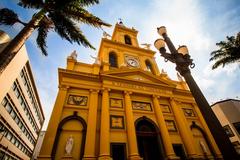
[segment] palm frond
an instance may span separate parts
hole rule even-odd
[[[223,58],[224,57],[226,57],[225,52],[221,50],[217,50],[212,52],[211,51],[211,56],[212,56],[209,61],[211,61]]]
[[[227,64],[238,62],[239,62],[240,58],[240,32],[239,32],[236,37],[232,36],[228,37],[230,36],[225,37],[228,39],[225,41],[221,41],[215,44],[219,47],[219,49],[212,52],[211,53],[211,58],[208,60],[212,61],[214,60],[216,61],[214,65],[213,64],[212,69],[214,69],[222,65],[223,67]]]
[[[222,67],[225,67],[225,65],[230,64],[236,62],[238,62],[239,59],[234,59],[230,57],[227,57],[220,59],[216,61],[212,67],[212,69],[215,69],[222,65]]]
[[[7,8],[4,8],[0,9],[0,25],[13,25],[18,22],[19,22],[19,19],[17,14],[13,11]]]
[[[49,16],[52,20],[55,26],[55,31],[63,38],[64,38],[70,42],[70,43],[75,42],[86,47],[91,47],[89,48],[95,49],[86,38],[81,31],[72,20],[64,16],[63,14],[55,12],[56,13],[53,13],[49,14]]]
[[[71,4],[74,5],[83,7],[88,6],[95,5],[93,4],[98,4],[99,2],[99,0],[52,0],[55,1],[55,7],[58,8],[62,8]]]
[[[38,28],[38,35],[36,41],[38,46],[41,50],[43,55],[47,56],[48,55],[46,49],[47,47],[46,42],[47,34],[50,28],[49,22],[48,24],[47,21],[41,20],[43,21],[40,21]]]
[[[100,28],[102,26],[106,26],[110,27],[111,25],[104,22],[99,18],[95,16],[83,8],[78,6],[70,5],[68,6],[63,9],[63,13],[64,15],[80,22],[82,22],[95,27]]]
[[[32,8],[39,9],[44,7],[44,1],[42,0],[19,0],[18,5],[24,8]]]

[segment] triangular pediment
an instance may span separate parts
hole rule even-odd
[[[104,72],[102,72],[101,76],[116,78],[126,80],[134,82],[134,81],[151,84],[164,85],[164,86],[175,87],[176,85],[170,80],[163,79],[162,77],[154,75],[150,72],[148,71],[144,71],[140,69],[115,69],[117,70],[112,70]]]

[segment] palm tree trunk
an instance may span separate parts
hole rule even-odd
[[[33,31],[34,31],[46,12],[44,9],[42,9],[34,16],[33,17],[25,27],[17,34],[15,38],[10,41],[9,43],[3,50],[0,54],[0,75],[2,72],[15,56],[21,48],[27,39],[29,38]]]

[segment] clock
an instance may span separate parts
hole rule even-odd
[[[139,63],[138,59],[134,57],[126,56],[126,62],[128,66],[135,67],[139,67]]]

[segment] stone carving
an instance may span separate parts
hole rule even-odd
[[[66,155],[71,155],[72,150],[73,148],[74,140],[72,136],[73,135],[70,135],[67,140],[65,148],[65,151]]]
[[[110,101],[110,107],[115,108],[122,108],[123,107],[122,103],[122,99],[111,98]]]
[[[86,106],[87,104],[88,97],[84,96],[70,95],[69,95],[67,104],[73,105]]]
[[[110,123],[111,121],[110,125],[111,129],[124,129],[124,120],[123,116],[114,115],[110,115]]]
[[[135,110],[139,110],[152,111],[151,104],[149,103],[144,102],[132,101],[132,108]]]

